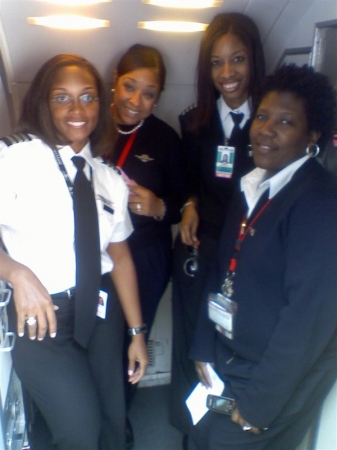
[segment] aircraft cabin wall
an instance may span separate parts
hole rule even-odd
[[[61,8],[41,1],[0,0],[1,29],[0,36],[0,45],[8,76],[8,84],[12,89],[15,115],[17,119],[21,101],[36,71],[49,57],[62,52],[71,52],[80,53],[96,65],[110,86],[112,81],[112,72],[120,55],[132,44],[138,42],[156,46],[162,51],[167,67],[167,80],[165,89],[154,113],[164,119],[179,131],[178,114],[195,101],[195,69],[201,33],[163,33],[136,29],[135,25],[138,20],[151,19],[171,19],[194,20],[207,23],[219,12],[234,11],[242,12],[252,17],[259,27],[267,61],[267,70],[271,71],[278,63],[285,49],[312,46],[316,23],[337,18],[336,0],[225,0],[221,7],[193,11],[151,7],[141,4],[141,0],[117,0],[90,8],[85,7],[76,13],[110,19],[110,29],[87,31],[65,32],[27,24],[26,17],[56,13],[75,12],[65,7]],[[1,114],[0,130],[2,135],[8,133],[8,114]],[[301,64],[309,61],[309,53],[295,59]],[[5,94],[1,85],[1,99]]]

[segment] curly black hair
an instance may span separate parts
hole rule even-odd
[[[317,144],[323,149],[331,137],[333,128],[335,122],[336,106],[336,92],[333,87],[327,76],[321,73],[317,72],[311,67],[304,65],[300,67],[294,64],[283,65],[265,78],[259,88],[257,98],[257,105],[261,103],[262,98],[272,91],[281,92],[288,92],[293,94],[299,98],[303,103],[306,115],[309,130],[322,133]]]

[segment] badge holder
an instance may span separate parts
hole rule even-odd
[[[232,178],[233,171],[234,165],[235,147],[228,146],[224,145],[224,146],[219,145],[217,148],[217,154],[215,172],[216,177],[227,178]]]
[[[225,335],[228,339],[233,339],[233,329],[234,321],[238,306],[236,302],[223,295],[219,293],[210,293],[208,297],[208,311],[209,319],[213,321],[216,325],[216,330]]]

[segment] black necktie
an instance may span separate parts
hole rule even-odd
[[[242,122],[244,115],[243,113],[238,113],[230,112],[230,114],[234,123],[234,128],[233,126],[232,132],[230,138],[230,144],[234,146],[235,146],[237,138],[241,130],[240,125],[241,121]]]
[[[87,346],[96,318],[96,312],[101,276],[100,246],[99,237],[98,217],[94,193],[90,183],[83,171],[85,163],[84,157],[74,156],[72,160],[77,169],[73,187],[73,201],[74,215],[75,237],[76,271],[75,312],[75,326],[74,337],[77,342],[84,347]]]

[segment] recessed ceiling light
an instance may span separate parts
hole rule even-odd
[[[142,0],[143,3],[148,4],[165,7],[172,8],[180,8],[193,9],[213,7],[217,7],[222,6],[223,0]]]
[[[54,4],[66,6],[84,6],[94,4],[109,2],[113,1],[111,0],[40,0],[38,1],[42,1]]]
[[[56,16],[34,17],[28,17],[27,20],[29,24],[38,25],[59,29],[78,30],[91,29],[96,28],[109,27],[110,25],[109,20],[104,20],[81,16],[75,15],[54,15]]]
[[[138,22],[138,28],[157,31],[176,32],[193,32],[204,31],[208,25],[203,23],[192,22],[176,21],[146,21],[144,22]]]

